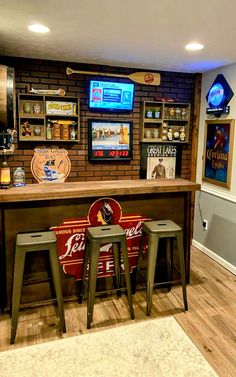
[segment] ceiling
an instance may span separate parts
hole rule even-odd
[[[0,0],[0,55],[37,58],[70,62],[100,64],[155,70],[166,70],[184,72],[203,72],[236,62],[236,0],[230,0],[107,0]],[[47,26],[52,30],[47,34],[37,34],[28,31],[27,26],[34,23],[40,23]],[[185,50],[184,46],[191,41],[198,41],[205,45],[204,50],[191,52]]]

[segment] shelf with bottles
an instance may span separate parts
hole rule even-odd
[[[140,138],[142,142],[177,142],[184,143],[188,142],[189,129],[190,121],[190,104],[182,103],[168,102],[144,101],[142,104],[142,112],[140,130]]]
[[[61,119],[56,119],[53,117],[47,117],[46,122],[47,120],[46,131],[46,140],[51,141],[74,142],[78,140],[79,140],[78,133],[78,126],[76,121],[75,120]]]
[[[18,117],[19,141],[43,141],[70,142],[74,143],[80,140],[79,104],[79,99],[75,97],[44,95],[25,94],[18,94]]]

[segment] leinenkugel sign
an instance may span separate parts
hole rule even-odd
[[[82,277],[83,264],[86,238],[86,231],[89,226],[96,226],[108,224],[118,224],[124,229],[126,234],[130,271],[132,272],[133,268],[137,266],[137,262],[139,249],[143,226],[143,222],[150,218],[136,214],[131,214],[123,215],[121,205],[115,200],[109,197],[105,197],[95,201],[89,209],[87,217],[69,219],[65,219],[62,224],[51,228],[55,233],[57,238],[58,248],[59,260],[63,267],[64,272],[73,276],[79,281]],[[112,249],[111,243],[102,245],[99,259],[98,272],[98,277],[105,277],[114,274],[114,269]]]

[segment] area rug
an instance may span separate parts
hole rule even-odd
[[[0,377],[87,377],[196,377],[216,377],[217,375],[177,322],[172,316],[161,319],[148,319],[144,321],[78,336],[2,352],[0,354]]]

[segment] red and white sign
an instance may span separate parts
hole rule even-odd
[[[143,221],[150,219],[140,215],[127,215],[123,216],[121,208],[118,202],[111,198],[101,198],[93,203],[89,210],[87,218],[83,218],[65,219],[63,223],[59,226],[55,226],[51,228],[56,234],[58,245],[59,260],[63,267],[64,272],[73,276],[79,281],[82,277],[83,266],[86,238],[86,232],[88,227],[106,224],[118,224],[125,230],[127,241],[127,246],[129,258],[130,271],[132,272],[133,268],[137,266],[137,261],[143,225]],[[112,247],[112,243],[108,243],[101,246],[98,268],[98,277],[105,277],[114,274],[114,269]]]

